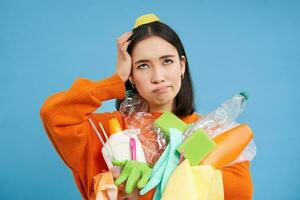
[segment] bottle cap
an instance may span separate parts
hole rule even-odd
[[[246,101],[249,99],[249,96],[247,92],[246,91],[242,91],[241,93],[240,91],[240,95],[242,95],[244,97]]]
[[[119,123],[117,118],[113,118],[109,120],[109,134],[111,135],[115,133],[123,131],[122,130],[122,129]]]

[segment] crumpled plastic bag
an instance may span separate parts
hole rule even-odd
[[[127,92],[126,97],[120,106],[119,110],[123,117],[125,121],[125,125],[127,129],[134,129],[138,128],[141,129],[141,133],[137,135],[143,147],[146,161],[150,166],[154,166],[157,161],[165,149],[167,145],[166,140],[160,130],[155,128],[154,124],[155,118],[147,111],[149,110],[147,102],[138,94],[130,92]]]

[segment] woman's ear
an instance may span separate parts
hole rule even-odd
[[[181,75],[184,75],[186,67],[186,59],[184,55],[183,54],[180,58],[181,71]]]
[[[134,85],[134,81],[132,77],[132,75],[130,75],[129,78],[130,83],[133,85]]]

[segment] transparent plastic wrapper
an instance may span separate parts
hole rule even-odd
[[[140,112],[148,112],[149,106],[148,108],[148,103],[138,94],[130,90],[126,91],[126,96],[124,100],[122,102],[119,109],[119,112],[126,118],[135,113]]]
[[[231,98],[222,103],[216,110],[209,113],[205,115],[195,122],[189,125],[189,128],[185,132],[183,137],[185,139],[192,135],[194,131],[200,128],[205,130],[211,138],[213,138],[227,130],[234,127],[234,126],[238,125],[234,120],[244,111],[246,102],[249,98],[246,92],[241,92],[235,95]],[[238,157],[238,158],[231,163],[230,164],[247,160],[251,161],[254,157],[256,153],[256,146],[253,139],[252,139],[247,146],[243,151]]]
[[[140,128],[141,132],[138,137],[142,145],[147,163],[151,166],[153,166],[159,158],[163,152],[167,145],[166,140],[160,130],[155,128],[154,123],[155,119],[148,111],[148,105],[146,101],[139,95],[130,91],[127,92],[125,100],[121,104],[119,111],[123,116],[125,120],[127,130],[128,129],[133,129]]]
[[[195,122],[191,124],[187,130],[184,134],[184,138],[186,138],[190,136],[195,130],[201,128],[205,130],[212,138],[216,136],[215,133],[218,133],[225,128],[225,127],[234,122],[234,121],[243,111],[245,107],[246,100],[248,99],[248,95],[244,92],[238,93],[240,94],[234,95],[234,96],[223,103],[215,110],[205,115]]]

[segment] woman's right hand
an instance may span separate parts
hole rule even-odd
[[[118,48],[117,57],[116,72],[123,80],[125,82],[127,81],[129,77],[131,72],[131,68],[132,64],[131,57],[128,53],[127,50],[128,44],[129,46],[130,41],[127,41],[130,37],[132,34],[132,32],[126,32],[120,36],[117,40],[117,50]]]

